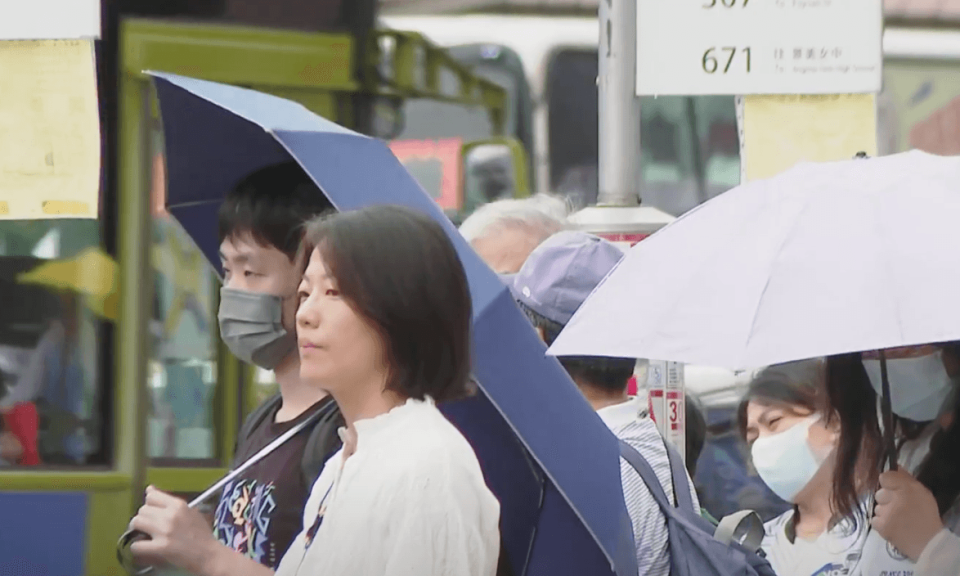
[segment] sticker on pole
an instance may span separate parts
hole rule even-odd
[[[684,364],[676,362],[666,362],[666,376],[664,385],[666,400],[665,406],[666,410],[666,424],[663,428],[665,438],[672,443],[679,452],[684,460],[686,459],[685,448],[685,439],[686,435],[685,424],[685,395]]]
[[[643,96],[673,95],[874,93],[880,91],[882,76],[882,0],[637,0],[637,94]]]

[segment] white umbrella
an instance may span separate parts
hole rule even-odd
[[[553,355],[591,355],[648,358],[741,369],[827,355],[960,339],[960,157],[941,157],[915,151],[885,157],[816,164],[804,163],[771,179],[740,186],[696,208],[630,250],[625,258],[580,308],[548,352]]]

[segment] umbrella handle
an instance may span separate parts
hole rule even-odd
[[[889,459],[889,470],[894,471],[898,470],[896,443],[895,441],[890,387],[887,366],[887,360],[885,351],[881,349],[879,352],[882,386],[881,407],[884,428],[883,445]]]
[[[151,539],[149,535],[144,532],[133,529],[129,529],[121,535],[118,541],[116,553],[118,561],[127,573],[133,576],[138,576],[147,574],[154,570],[153,566],[137,567],[130,549],[131,545],[136,542]]]

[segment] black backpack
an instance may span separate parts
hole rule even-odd
[[[301,461],[301,472],[306,488],[310,490],[321,472],[325,463],[342,445],[338,431],[345,423],[341,413],[335,402],[331,398],[328,404],[319,409],[325,412],[311,428]],[[251,412],[243,424],[238,435],[237,446],[242,441],[248,440],[253,431],[269,416],[274,415],[281,402],[281,395],[276,393]],[[232,468],[236,468],[244,462],[236,458],[236,446]]]

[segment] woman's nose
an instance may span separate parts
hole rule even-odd
[[[296,315],[296,322],[298,327],[313,328],[318,325],[318,318],[319,316],[316,303],[310,297],[300,303]]]

